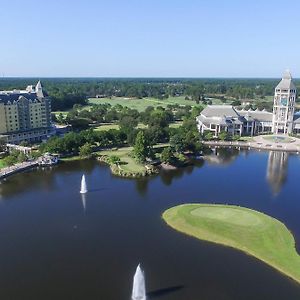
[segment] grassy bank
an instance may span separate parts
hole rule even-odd
[[[113,150],[106,150],[95,152],[99,160],[105,162],[109,164],[113,173],[113,174],[124,177],[142,177],[150,175],[156,173],[155,169],[145,164],[141,164],[136,161],[131,155],[132,147],[126,147]],[[114,164],[110,162],[110,157],[115,156],[120,158],[120,162],[118,164]]]
[[[136,162],[133,157],[130,156],[130,152],[132,151],[132,147],[123,147],[125,148],[121,148],[114,150],[110,150],[98,151],[97,154],[99,156],[108,156],[108,157],[112,156],[116,156],[120,158],[121,160],[120,168],[124,170],[124,171],[138,173],[136,172],[141,172],[145,171],[145,166]]]
[[[283,223],[271,217],[259,212],[245,208],[234,206],[206,204],[185,204],[168,209],[163,214],[163,218],[167,224],[176,230],[200,239],[232,247],[245,252],[263,261],[289,277],[300,283],[300,257],[296,251],[295,246],[295,241],[293,236]]]
[[[75,155],[73,156],[60,158],[60,161],[68,162],[73,161],[75,161],[87,159],[87,157],[83,157],[78,155]]]

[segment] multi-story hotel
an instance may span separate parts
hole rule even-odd
[[[35,142],[47,139],[53,132],[51,121],[51,103],[50,99],[42,87],[40,80],[36,86],[29,86],[24,90],[0,91],[0,136],[8,143],[14,143],[18,144],[22,141]]]
[[[240,110],[228,105],[210,105],[205,108],[197,118],[197,125],[199,132],[203,134],[205,132],[210,130],[216,138],[220,132],[224,131],[234,135],[255,135],[268,133],[281,134],[296,134],[300,133],[300,115],[295,113],[296,88],[293,82],[290,72],[286,71],[284,74],[282,79],[275,89],[273,112],[268,112],[265,110]]]

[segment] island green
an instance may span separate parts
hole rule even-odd
[[[300,283],[300,257],[295,248],[295,241],[293,236],[284,224],[274,218],[260,212],[246,208],[228,205],[202,204],[184,204],[166,210],[163,214],[163,218],[167,224],[176,230],[199,239],[235,248],[255,257],[264,262],[291,278]]]

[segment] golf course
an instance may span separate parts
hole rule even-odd
[[[237,206],[208,204],[183,204],[166,210],[163,214],[163,219],[169,226],[178,231],[199,239],[235,248],[255,257],[276,269],[291,278],[300,283],[300,257],[295,248],[295,241],[293,236],[284,224],[274,218],[254,210]]]

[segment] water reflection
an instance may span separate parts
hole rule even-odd
[[[207,160],[195,161],[196,165],[172,171],[162,171],[155,177],[128,180],[113,176],[107,166],[100,167],[97,161],[76,162],[60,164],[51,170],[38,170],[13,176],[0,185],[6,202],[0,204],[0,248],[1,282],[0,299],[41,299],[46,300],[59,299],[129,299],[131,286],[129,271],[139,260],[149,268],[149,278],[154,278],[150,286],[160,288],[147,294],[148,298],[169,300],[196,299],[300,299],[300,289],[294,283],[255,259],[231,249],[191,239],[169,228],[161,219],[161,214],[166,208],[186,202],[223,203],[245,206],[271,215],[283,221],[299,240],[300,219],[298,215],[300,204],[297,200],[297,179],[300,175],[300,160],[292,155],[263,152],[217,149]],[[279,201],[274,201],[269,186],[273,181],[285,186],[278,197]],[[80,178],[83,172],[87,175],[89,191],[86,195],[79,195]],[[270,182],[266,180],[266,172],[272,173]],[[287,170],[287,159],[292,162]],[[277,180],[289,176],[289,180]],[[224,261],[230,262],[230,269]],[[210,160],[219,164],[210,164]]]
[[[86,202],[87,198],[86,200],[86,194],[81,194],[81,201],[82,203],[84,215],[86,212]]]
[[[136,180],[136,189],[141,196],[143,196],[147,194],[149,181],[148,178],[140,178]]]
[[[267,181],[271,189],[274,196],[279,194],[284,184],[286,183],[288,174],[288,167],[289,153],[280,151],[270,151],[268,155],[268,161],[267,165],[266,174]],[[223,165],[228,165],[234,162],[238,156],[242,153],[246,156],[251,152],[247,150],[240,150],[236,149],[214,148],[211,154],[205,157],[205,161],[210,164]]]
[[[67,176],[84,169],[84,173],[91,174],[99,164],[92,160],[85,160],[76,162],[64,163],[53,168],[37,169],[13,176],[4,181],[0,185],[0,200],[23,192],[28,189],[35,190],[36,188],[50,191],[55,189],[59,189],[63,186]],[[253,151],[245,150],[241,150],[234,148],[229,149],[221,148],[211,149],[210,155],[205,155],[203,159],[194,160],[192,165],[174,170],[161,170],[158,176],[163,184],[167,186],[171,186],[174,180],[183,178],[183,176],[192,174],[194,170],[203,167],[205,164],[223,166],[227,167],[236,161],[239,156],[247,156]],[[266,169],[266,178],[274,196],[278,195],[287,180],[288,172],[288,166],[289,154],[285,152],[275,151],[268,152],[268,159]],[[136,190],[141,196],[145,196],[148,192],[148,186],[153,177],[135,179]],[[86,210],[86,197],[81,196],[81,199],[84,210]],[[90,192],[95,192],[104,189],[100,189],[90,190]],[[115,177],[110,173],[109,177]],[[38,176],[42,180],[36,180]]]
[[[289,154],[287,152],[271,151],[269,153],[267,169],[266,177],[269,184],[274,195],[278,195],[287,179],[288,163]]]
[[[78,171],[85,170],[85,174],[91,174],[96,166],[95,162],[92,160],[81,160],[83,161],[69,162],[63,163],[59,165],[53,167],[49,167],[45,168],[39,167],[35,169],[23,172],[10,177],[2,181],[0,185],[0,198],[3,197],[4,198],[20,194],[29,189],[34,190],[37,188],[45,190],[50,191],[57,189],[64,185],[65,175],[70,175]],[[42,180],[37,180],[38,177]],[[61,175],[63,176],[56,176]]]
[[[205,160],[209,163],[211,164],[222,165],[228,165],[232,163],[239,155],[241,151],[235,148],[212,148],[212,153],[209,155],[205,156]],[[242,151],[245,152],[247,151]]]

